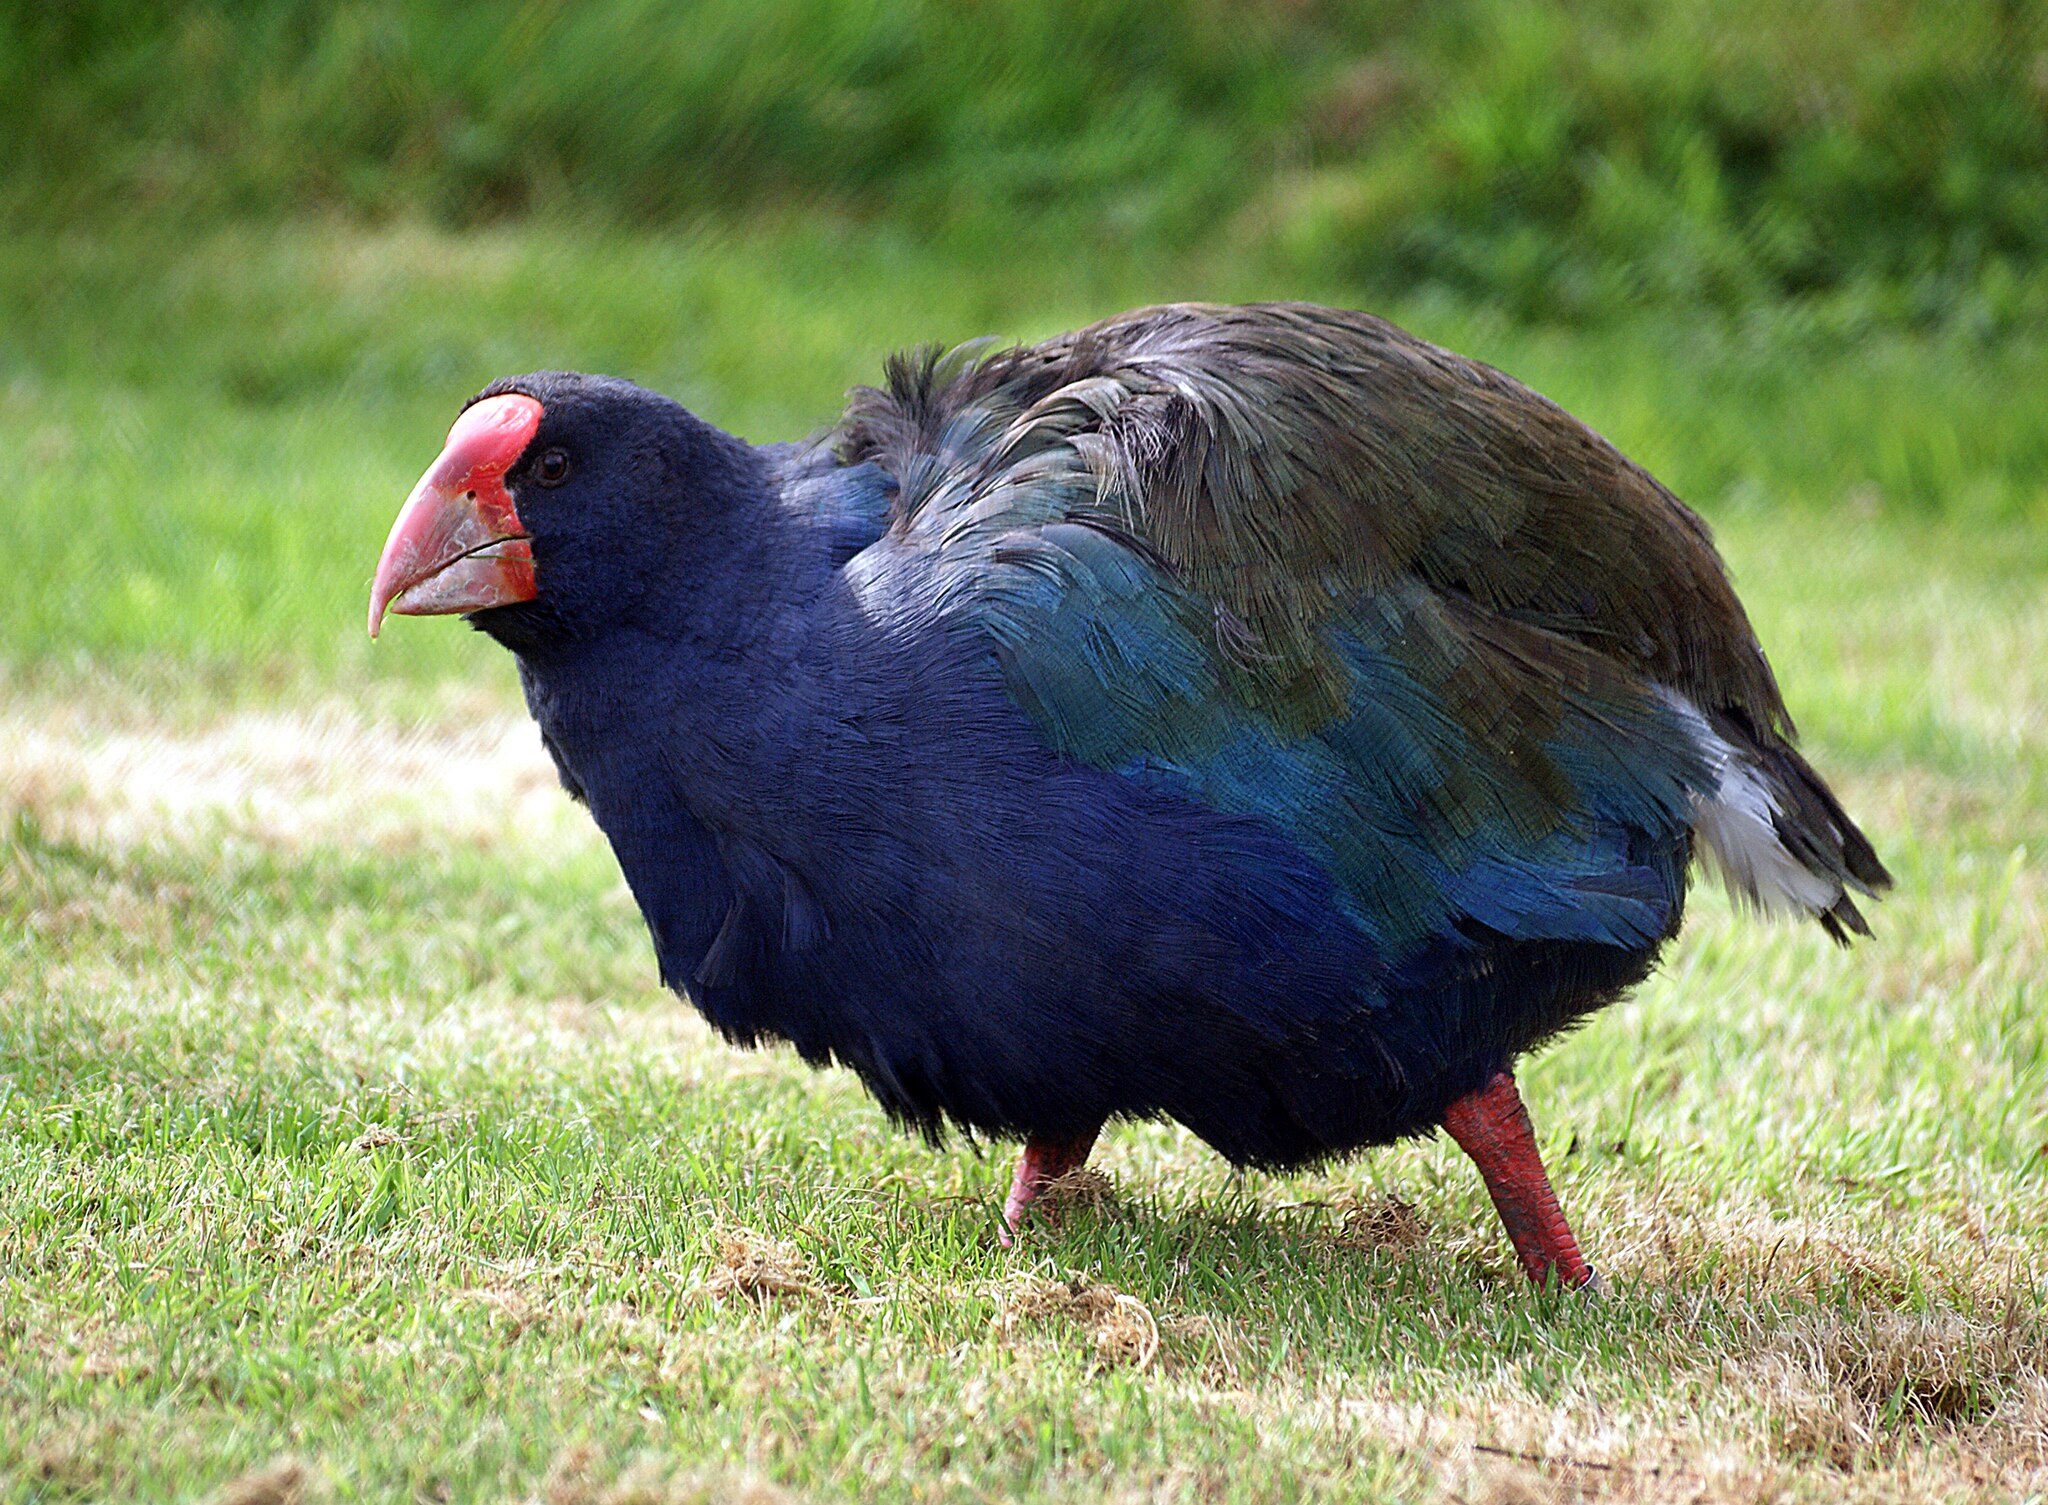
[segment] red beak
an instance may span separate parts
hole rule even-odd
[[[376,570],[369,608],[369,634],[375,639],[387,608],[398,614],[426,615],[465,612],[534,599],[536,591],[531,545],[502,480],[536,434],[543,412],[542,404],[529,396],[510,394],[479,400],[464,411],[451,428],[441,454],[414,488],[394,522]]]

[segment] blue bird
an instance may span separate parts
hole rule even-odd
[[[1856,902],[1891,882],[1869,843],[1795,746],[1792,719],[1702,522],[1657,481],[1556,406],[1505,376],[1365,315],[1299,304],[1144,309],[1032,347],[904,355],[817,441],[754,448],[627,381],[555,371],[499,380],[471,401],[395,523],[376,573],[369,616],[459,612],[514,653],[528,705],[565,786],[604,830],[651,931],[662,975],[732,1041],[789,1040],[808,1062],[848,1065],[893,1117],[936,1138],[948,1123],[1024,1142],[1004,1216],[1009,1229],[1115,1118],[1172,1117],[1239,1166],[1289,1167],[1443,1127],[1475,1158],[1529,1276],[1574,1287],[1594,1279],[1550,1188],[1511,1072],[1516,1060],[1640,982],[1677,929],[1695,856],[1751,907],[1811,916],[1838,940],[1869,932]]]

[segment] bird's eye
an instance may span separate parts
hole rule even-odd
[[[544,486],[558,486],[568,478],[571,468],[569,456],[561,448],[551,448],[540,455],[535,466],[536,479]]]

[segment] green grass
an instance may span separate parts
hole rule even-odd
[[[137,212],[183,222],[310,209],[478,226],[543,212],[640,227],[823,202],[981,250],[1007,245],[1020,225],[1054,226],[1065,239],[1165,251],[1223,241],[1278,254],[1298,279],[1350,277],[1382,298],[1437,288],[1537,319],[1601,322],[1620,308],[1756,308],[1791,295],[1906,320],[1959,318],[2016,326],[2048,316],[2036,268],[2048,250],[2048,121],[2039,58],[2048,44],[2048,10],[2019,0],[1593,0],[1537,8],[1511,0],[1173,0],[1140,9],[1111,0],[904,0],[697,0],[684,15],[644,0],[519,5],[293,0],[74,0],[0,13],[0,209],[11,223],[66,224]]]
[[[389,517],[464,395],[498,372],[561,363],[625,371],[757,439],[805,433],[896,343],[993,331],[1027,337],[1160,295],[1355,294],[1201,257],[940,254],[909,235],[814,221],[681,235],[292,227],[169,240],[19,236],[0,249],[0,436],[18,462],[3,520],[14,586],[0,602],[0,1499],[200,1498],[241,1475],[244,1496],[553,1501],[732,1498],[752,1483],[821,1499],[2041,1498],[2048,1480],[2048,1008],[2048,341],[1823,328],[1795,316],[1542,333],[1429,301],[1389,311],[1563,399],[1709,511],[1818,761],[1901,877],[1870,941],[1845,955],[1816,932],[1744,923],[1710,892],[1659,978],[1528,1067],[1524,1082],[1564,1199],[1613,1292],[1594,1305],[1525,1290],[1474,1173],[1444,1142],[1412,1143],[1298,1177],[1239,1177],[1171,1126],[1117,1128],[1099,1158],[1112,1195],[1002,1253],[992,1239],[1004,1155],[897,1136],[847,1076],[724,1047],[655,983],[648,943],[599,837],[551,788],[500,651],[451,623],[396,622],[374,651],[361,637],[365,584]]]
[[[848,385],[877,378],[882,353],[920,340],[1041,336],[1149,300],[1307,296],[1357,305],[1361,292],[1220,256],[1165,258],[1140,250],[1073,257],[1052,241],[962,259],[899,232],[808,220],[628,237],[550,228],[467,232],[252,227],[189,239],[112,234],[20,235],[0,246],[0,431],[22,462],[10,484],[9,567],[37,588],[0,594],[0,664],[36,676],[73,662],[198,676],[209,685],[505,674],[502,658],[458,632],[406,636],[402,650],[372,649],[361,629],[367,580],[391,516],[465,398],[494,376],[551,365],[616,372],[671,392],[719,424],[756,440],[802,437],[833,419]],[[1430,338],[1501,365],[1578,413],[1733,530],[1794,508],[1831,547],[1882,520],[2007,571],[2032,571],[2048,506],[2048,420],[2023,395],[2048,391],[2048,337],[1984,341],[1965,334],[1846,330],[1789,312],[1732,323],[1695,314],[1576,334],[1534,331],[1439,302],[1382,308]]]

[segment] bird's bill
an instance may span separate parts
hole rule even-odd
[[[370,637],[377,637],[385,611],[414,615],[461,613],[534,599],[536,589],[531,545],[502,480],[537,432],[544,408],[536,399],[519,394],[508,394],[476,401],[457,418],[437,459],[414,487],[393,524],[374,576],[368,619]]]

